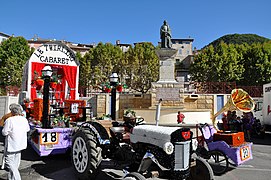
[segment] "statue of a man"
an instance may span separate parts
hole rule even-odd
[[[169,25],[168,25],[166,20],[164,20],[163,24],[160,29],[161,46],[161,48],[170,48],[172,47],[171,36],[171,31]]]

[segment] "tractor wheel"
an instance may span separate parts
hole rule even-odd
[[[91,130],[87,128],[81,128],[74,134],[72,143],[72,163],[77,175],[78,179],[92,179],[96,175],[99,168],[99,166],[102,160],[101,152],[101,148],[97,146],[97,138]]]
[[[137,172],[132,172],[128,174],[122,179],[125,180],[146,180],[146,178],[141,174]]]
[[[188,180],[214,180],[214,175],[213,171],[211,167],[206,161],[206,160],[200,157],[196,157],[196,165],[191,167],[190,172],[190,178],[189,176]]]

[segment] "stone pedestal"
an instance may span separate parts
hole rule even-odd
[[[177,52],[177,50],[168,48],[162,48],[158,50],[156,50],[156,54],[157,54],[160,60],[160,64],[159,79],[157,82],[153,82],[152,85],[152,107],[153,107],[157,104],[160,99],[162,99],[162,108],[173,108],[182,109],[184,106],[184,100],[183,96],[184,88],[184,82],[177,82],[175,76],[175,64],[174,57]]]
[[[180,82],[166,83],[165,82],[161,83],[159,81],[157,82],[153,82],[152,85],[152,107],[153,107],[157,104],[160,99],[162,99],[162,104],[161,102],[162,107],[169,107],[173,108],[182,109],[184,108],[184,84]]]
[[[175,64],[174,57],[177,52],[177,50],[168,48],[162,48],[158,50],[156,50],[156,54],[157,54],[160,60],[159,78],[158,84],[159,83],[177,83],[176,79],[175,78]]]

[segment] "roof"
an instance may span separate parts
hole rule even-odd
[[[172,42],[181,41],[189,41],[193,42],[195,40],[192,38],[183,38],[181,39],[172,39],[171,38]]]
[[[1,36],[9,38],[11,36],[4,33],[0,32],[0,36]]]

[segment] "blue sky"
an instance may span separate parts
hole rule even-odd
[[[165,19],[171,27],[173,38],[194,38],[193,46],[199,49],[216,39],[224,35],[237,33],[241,34],[248,33],[256,34],[271,39],[271,0],[168,0],[76,0],[47,0],[43,1],[31,0],[5,0],[0,2],[0,31],[9,35],[22,36],[29,40],[36,34],[41,38],[63,40],[70,41],[76,43],[87,43],[85,44],[104,42],[102,43],[110,42],[114,44],[118,39],[122,43],[132,44],[138,42],[151,42],[156,46],[160,40],[159,33],[159,29]]]

